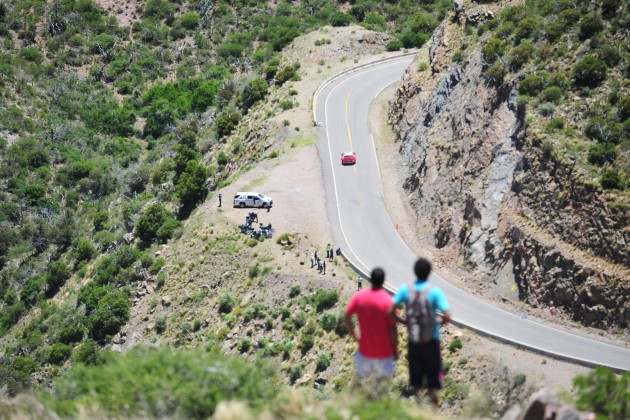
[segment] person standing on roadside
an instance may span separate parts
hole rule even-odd
[[[222,195],[220,192],[218,195],[219,207],[223,206],[222,205]]]
[[[392,298],[387,291],[383,289],[385,274],[381,268],[375,268],[371,274],[372,288],[357,291],[351,298],[345,310],[344,324],[349,333],[358,343],[358,350],[355,354],[356,372],[356,377],[369,393],[379,396],[389,388],[389,382],[393,376],[394,370],[394,363],[398,356],[398,341],[397,328],[395,319],[388,315],[388,311],[392,305]],[[353,319],[356,315],[358,323],[358,329],[353,323]]]
[[[431,271],[431,264],[428,260],[421,258],[416,261],[414,268],[416,279],[412,285],[402,285],[394,297],[393,302],[390,306],[388,312],[392,318],[397,318],[395,314],[396,306],[400,304],[405,304],[407,316],[405,322],[409,331],[408,352],[409,372],[410,382],[413,387],[417,401],[420,401],[422,393],[425,388],[432,403],[435,407],[439,407],[438,391],[443,387],[443,379],[440,349],[440,326],[448,323],[451,317],[450,308],[445,295],[441,289],[429,283],[428,278]],[[437,315],[439,310],[442,315]]]

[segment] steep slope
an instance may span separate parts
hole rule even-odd
[[[496,22],[501,9],[498,4],[480,5],[458,4],[452,15],[436,29],[427,57],[419,57],[407,72],[390,110],[389,119],[397,136],[406,172],[404,186],[410,202],[416,210],[419,235],[440,255],[450,255],[455,262],[459,256],[478,278],[484,278],[503,298],[520,299],[534,306],[541,305],[561,309],[578,321],[590,326],[627,328],[630,321],[630,304],[626,298],[630,293],[630,236],[627,195],[622,192],[611,194],[590,181],[581,161],[553,143],[555,136],[540,128],[547,120],[529,108],[528,98],[522,96],[522,79],[544,65],[550,68],[553,63],[532,64],[522,72],[517,72],[504,60],[505,67],[490,64],[487,52],[488,36],[475,28],[481,21]],[[577,119],[573,97],[562,102],[567,114]],[[509,283],[517,286],[518,294],[510,290]],[[577,120],[578,129],[587,124]],[[610,206],[615,199],[623,205]]]

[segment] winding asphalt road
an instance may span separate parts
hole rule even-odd
[[[327,197],[327,210],[334,229],[335,246],[341,246],[347,259],[360,273],[369,274],[374,267],[380,266],[386,271],[386,287],[393,293],[403,284],[413,281],[414,277],[412,268],[416,257],[399,235],[385,207],[380,172],[373,139],[367,124],[370,104],[384,88],[398,81],[413,58],[408,55],[359,67],[327,81],[319,88],[314,97],[313,113],[321,136],[318,146],[323,165]],[[529,317],[504,311],[453,286],[436,273],[429,279],[444,290],[451,305],[455,323],[502,340],[548,355],[588,366],[604,365],[619,371],[630,371],[630,350],[583,337],[539,323]],[[354,151],[357,155],[357,165],[343,167],[339,161],[343,151]]]

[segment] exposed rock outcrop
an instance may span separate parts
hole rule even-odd
[[[588,326],[627,328],[630,324],[630,305],[624,297],[630,296],[630,231],[627,214],[613,212],[607,205],[605,194],[583,180],[575,165],[541,151],[539,134],[529,132],[525,119],[525,111],[517,105],[519,77],[508,78],[498,87],[489,86],[484,79],[484,65],[479,48],[467,48],[467,57],[459,64],[453,63],[452,55],[466,45],[464,26],[471,23],[466,16],[491,16],[498,5],[473,6],[460,1],[453,11],[453,19],[446,19],[435,31],[428,53],[430,71],[420,71],[415,63],[408,69],[390,107],[389,121],[397,135],[404,167],[409,168],[403,185],[418,216],[417,224],[424,237],[429,233],[434,247],[442,252],[461,257],[477,276],[496,282],[496,273],[509,273],[518,288],[519,298],[532,304],[560,308]]]
[[[596,419],[594,413],[578,411],[566,404],[562,403],[559,397],[555,394],[547,390],[543,389],[533,395],[525,407],[523,408],[517,405],[512,407],[502,418],[504,420],[529,420],[540,419],[586,420]]]

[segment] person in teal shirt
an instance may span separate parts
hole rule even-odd
[[[429,287],[427,298],[433,309],[433,315],[436,321],[432,339],[425,343],[419,344],[408,341],[409,376],[418,402],[425,387],[427,388],[429,397],[435,406],[439,406],[438,391],[443,387],[443,374],[440,350],[440,327],[450,321],[450,306],[443,291],[438,287],[431,285],[428,280],[431,270],[431,264],[428,260],[421,258],[416,261],[414,268],[417,280],[412,284],[415,291],[420,292]],[[389,310],[390,315],[394,316],[395,308],[399,305],[408,303],[411,295],[408,285],[403,285],[399,289]]]

